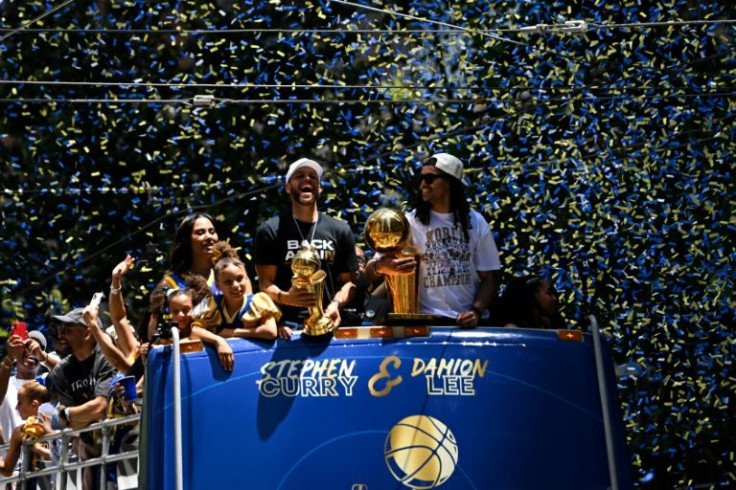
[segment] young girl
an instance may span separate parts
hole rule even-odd
[[[554,291],[547,280],[539,276],[525,276],[511,280],[507,286],[501,301],[505,314],[502,319],[504,325],[525,328],[557,329],[565,328],[565,322],[558,310],[558,301]]]
[[[227,343],[224,338],[203,328],[194,325],[193,322],[192,312],[194,308],[192,290],[176,290],[169,292],[168,301],[169,312],[172,320],[176,322],[181,333],[179,338],[183,340],[189,338],[196,339],[200,339],[204,342],[214,345],[216,348],[221,366],[227,371],[232,371],[234,360],[232,348]]]
[[[175,322],[180,332],[180,340],[190,339],[199,339],[216,347],[221,366],[227,371],[232,371],[234,360],[232,349],[222,337],[201,327],[194,325],[193,313],[195,301],[201,299],[201,293],[196,288],[171,290],[165,287],[162,282],[152,294],[151,302],[157,305],[162,297],[167,303],[171,320]],[[146,357],[150,345],[146,344],[141,346],[141,354]],[[169,343],[168,340],[160,339],[154,343],[158,344]]]
[[[46,434],[46,430],[39,416],[39,407],[49,400],[48,392],[44,386],[34,380],[26,383],[19,389],[16,408],[22,418],[26,420],[24,424],[15,428],[12,434],[9,447],[4,460],[0,460],[0,474],[4,476],[11,476],[19,459],[22,443],[27,439],[36,439]],[[33,455],[30,467],[31,470],[40,468],[42,459],[50,459],[48,444],[36,442],[32,447]]]
[[[213,254],[215,284],[222,294],[209,296],[206,310],[195,324],[225,337],[258,338],[271,340],[277,337],[277,322],[281,317],[281,312],[266,293],[248,294],[250,284],[243,262],[239,260],[237,253],[227,242],[221,241],[215,244]]]

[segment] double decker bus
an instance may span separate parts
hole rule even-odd
[[[296,334],[290,341],[265,342],[229,339],[236,359],[233,372],[223,371],[214,352],[198,343],[154,348],[149,354],[141,446],[141,488],[174,489],[237,488],[268,489],[465,489],[630,489],[632,483],[616,393],[613,366],[594,325],[591,333],[500,328],[461,329],[454,327],[399,326],[342,328],[327,339]]]

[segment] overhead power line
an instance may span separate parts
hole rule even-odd
[[[28,21],[17,28],[9,30],[4,36],[0,37],[0,42],[5,40],[14,34],[32,25],[47,16],[57,11],[74,2],[74,0],[66,0],[61,4],[55,7]]]
[[[128,104],[142,104],[177,105],[214,108],[221,105],[287,105],[291,104],[318,105],[369,104],[373,105],[440,104],[499,104],[499,100],[495,98],[413,98],[391,99],[306,99],[302,98],[251,99],[217,98],[211,95],[195,95],[194,97],[175,99],[145,98],[67,98],[59,97],[37,98],[0,98],[0,103],[14,103],[37,104],[50,103],[115,105]],[[635,97],[625,94],[616,94],[592,95],[589,100],[615,100],[619,99],[640,100],[689,98],[720,98],[736,96],[736,92],[712,92],[708,93],[688,93],[639,95]],[[545,98],[540,101],[546,103],[551,101],[566,100],[575,101],[569,98]]]
[[[221,104],[244,105],[268,105],[301,104],[336,105],[345,104],[380,104],[391,105],[414,104],[471,104],[496,102],[496,99],[434,99],[420,98],[398,99],[302,99],[242,99],[220,98],[204,95],[199,95],[191,98],[175,99],[153,99],[89,98],[18,98],[14,99],[6,98],[0,99],[0,103],[26,103],[30,104],[47,103],[94,104],[105,104],[109,105],[122,104],[165,104],[201,107],[214,107]]]
[[[487,31],[477,31],[473,29],[444,22],[419,17],[390,10],[368,6],[343,0],[329,0],[332,2],[355,7],[366,10],[374,11],[387,14],[391,16],[404,18],[441,26],[447,28],[455,29],[468,32],[481,34],[489,37],[493,39],[509,43],[529,47],[525,43],[498,36]]]
[[[134,28],[57,28],[53,27],[13,29],[9,28],[0,28],[0,33],[29,33],[90,34],[128,34],[132,35],[161,34],[169,35],[174,34],[213,36],[220,36],[250,34],[324,34],[357,35],[382,34],[399,35],[431,34],[446,35],[463,35],[469,32],[482,34],[505,33],[527,33],[531,31],[562,32],[570,32],[575,25],[585,21],[586,30],[633,29],[707,26],[721,24],[731,25],[736,23],[736,19],[720,19],[718,20],[701,20],[622,23],[611,24],[590,22],[583,20],[557,24],[540,24],[525,26],[483,29],[468,28],[420,29],[372,29],[358,28],[354,29],[338,28],[244,28],[210,29],[164,28],[153,27],[144,29]]]
[[[718,24],[736,24],[736,19],[722,19],[718,20],[698,20],[676,21],[677,20],[654,22],[622,23],[605,24],[591,23],[588,24],[589,30],[610,29],[630,29],[653,28],[681,27],[704,26]]]
[[[463,91],[489,93],[499,92],[503,93],[523,90],[543,92],[608,91],[618,92],[647,91],[690,90],[699,88],[695,86],[665,87],[634,86],[574,85],[539,87],[525,85],[501,87],[467,86],[407,85],[355,85],[333,84],[287,84],[220,83],[148,82],[137,81],[127,82],[39,80],[0,80],[0,85],[58,86],[89,87],[140,88],[208,89],[255,89],[302,90],[403,90],[452,91]],[[723,88],[711,83],[706,87],[702,87],[703,90],[713,90]]]

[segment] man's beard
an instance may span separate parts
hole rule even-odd
[[[319,191],[313,186],[311,193],[311,197],[307,199],[302,199],[301,195],[302,193],[298,188],[290,190],[290,195],[293,201],[299,204],[304,205],[310,205],[316,202],[319,195]]]

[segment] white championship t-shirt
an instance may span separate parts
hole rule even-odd
[[[480,281],[477,271],[492,271],[500,269],[500,261],[498,251],[489,226],[480,213],[471,210],[470,221],[469,240],[465,240],[462,227],[454,224],[454,217],[452,213],[447,214],[430,211],[430,219],[428,227],[419,222],[412,211],[406,215],[412,230],[412,240],[420,256],[419,283],[419,312],[452,318],[456,318],[459,313],[470,310],[475,299]]]

